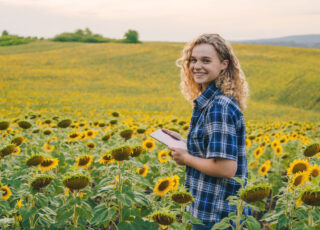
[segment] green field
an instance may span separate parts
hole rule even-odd
[[[1,87],[0,110],[2,117],[13,117],[27,111],[32,110],[46,112],[61,112],[77,115],[103,118],[108,111],[120,111],[126,114],[155,114],[187,117],[191,116],[191,105],[182,96],[179,89],[179,70],[175,65],[175,60],[180,56],[184,43],[146,42],[139,44],[125,44],[109,43],[99,44],[63,43],[44,41],[39,41],[24,45],[5,47],[0,47],[0,83]],[[320,49],[312,49],[253,45],[233,44],[235,52],[238,57],[249,82],[250,94],[248,109],[244,112],[247,120],[285,120],[318,121],[320,116],[320,81],[319,77],[320,69]]]

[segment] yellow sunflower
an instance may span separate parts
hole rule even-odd
[[[43,147],[43,149],[47,152],[52,152],[54,150],[55,146],[53,146],[47,143],[45,143]]]
[[[99,161],[100,164],[110,164],[114,162],[114,159],[113,159],[111,154],[110,153],[106,153],[102,155]]]
[[[158,159],[160,162],[161,163],[165,163],[169,161],[170,159],[169,151],[165,150],[161,150],[158,154]]]
[[[297,159],[292,162],[291,163],[288,169],[287,170],[287,174],[290,175],[300,172],[306,171],[307,173],[310,169],[310,165],[308,161],[308,160]]]
[[[68,139],[71,141],[74,141],[80,138],[80,133],[78,132],[73,132],[68,135]]]
[[[160,178],[156,185],[153,191],[158,195],[161,196],[165,195],[171,188],[172,186],[172,179],[168,177],[167,178],[161,179]]]
[[[270,141],[270,140],[269,136],[264,136],[263,140],[264,138],[264,142],[269,143]]]
[[[262,175],[266,175],[268,172],[271,166],[271,162],[272,161],[268,160],[259,168],[259,174]]]
[[[16,205],[19,209],[20,208],[24,205],[23,204],[21,199],[17,201]]]
[[[143,141],[143,146],[145,150],[150,150],[150,151],[154,149],[156,145],[154,141],[150,139],[146,139],[148,140]]]
[[[288,138],[286,134],[285,136],[284,136],[279,139],[280,143],[283,143],[284,144],[288,142]]]
[[[146,177],[146,176],[148,172],[149,166],[145,164],[144,165],[142,168],[138,168],[137,170],[137,174],[138,172],[141,176]]]
[[[302,202],[301,197],[299,197],[296,202],[296,206],[299,207],[303,204],[303,200]]]
[[[253,161],[253,162],[249,164],[249,169],[253,169],[254,168],[258,165],[258,161]]]
[[[95,149],[95,144],[93,142],[89,142],[88,144],[87,142],[87,147],[90,149]]]
[[[6,184],[4,187],[3,185],[0,189],[1,193],[2,191],[2,195],[1,199],[4,200],[8,200],[12,194],[11,190],[10,189]]]
[[[278,145],[278,146],[274,148],[274,149],[276,156],[280,156],[282,154],[283,150],[281,145]]]
[[[254,151],[254,155],[256,159],[259,159],[263,153],[264,149],[263,147],[259,147]]]
[[[98,133],[98,131],[90,130],[89,130],[85,131],[85,132],[87,139],[90,138],[95,138]]]
[[[107,153],[104,154],[104,156],[103,154],[99,160],[99,163],[104,164],[113,163],[115,161],[111,154]]]
[[[280,145],[280,141],[276,139],[277,140],[272,141],[271,143],[271,147],[274,148],[275,148]]]
[[[176,191],[177,190],[179,185],[179,181],[180,179],[178,175],[174,175],[171,179],[172,179],[172,186],[171,190],[174,191]]]
[[[310,180],[311,178],[312,177],[318,177],[320,174],[320,166],[315,164],[316,165],[311,166],[310,171]]]
[[[44,158],[40,164],[38,166],[41,170],[46,171],[48,171],[57,167],[58,165],[58,159],[56,158]]]
[[[93,158],[93,156],[91,155],[83,155],[85,156],[78,157],[77,160],[77,168],[82,167],[89,167],[91,165]]]
[[[51,142],[57,142],[58,140],[59,139],[55,136],[53,137],[52,137],[46,142],[49,144],[51,144]]]
[[[261,137],[259,136],[258,138],[257,136],[255,140],[256,142],[257,143],[261,142]]]
[[[293,187],[298,187],[298,186],[303,184],[310,180],[308,180],[308,176],[306,172],[299,172],[293,175],[295,176],[292,177],[290,185]]]
[[[251,145],[251,140],[248,138],[246,138],[246,148],[249,148]]]
[[[12,153],[12,155],[19,155],[21,151],[21,148],[18,146],[17,145],[15,149]]]

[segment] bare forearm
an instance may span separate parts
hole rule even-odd
[[[237,167],[237,165],[236,161],[228,160],[226,159],[222,160],[208,159],[192,156],[194,155],[188,154],[185,159],[185,164],[200,171],[205,174],[211,176],[216,177],[231,178],[235,175]]]

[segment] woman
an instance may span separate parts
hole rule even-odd
[[[181,70],[181,89],[187,100],[193,102],[193,111],[187,140],[183,139],[178,133],[165,129],[163,131],[187,143],[188,150],[177,148],[169,147],[173,158],[179,165],[186,165],[185,186],[195,199],[193,203],[187,209],[195,217],[201,220],[205,225],[194,225],[192,229],[210,229],[214,224],[219,222],[231,212],[236,212],[236,207],[228,205],[227,196],[236,195],[241,186],[231,177],[247,178],[245,123],[242,111],[246,108],[246,99],[248,95],[248,86],[238,60],[228,42],[217,34],[203,34],[185,46],[182,56],[177,62]],[[249,210],[245,209],[243,214],[248,215]]]

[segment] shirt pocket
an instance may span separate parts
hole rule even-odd
[[[197,132],[191,133],[190,137],[189,135],[189,141],[191,143],[187,145],[191,147],[191,154],[202,158],[205,158],[206,154],[205,152],[204,137],[202,130],[201,132]]]

